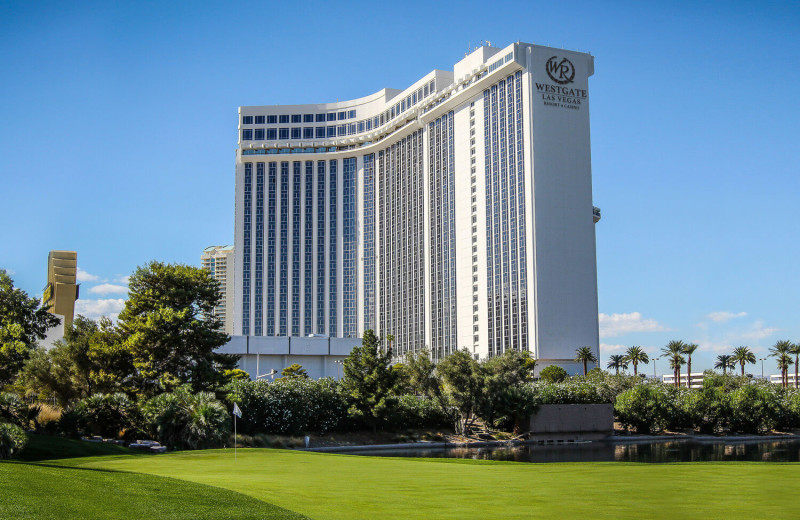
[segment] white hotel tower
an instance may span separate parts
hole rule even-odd
[[[464,347],[481,359],[512,349],[528,350],[544,366],[555,363],[575,372],[575,349],[588,345],[598,354],[598,320],[595,230],[600,211],[592,205],[588,78],[594,72],[592,55],[517,42],[503,49],[482,46],[454,65],[454,71],[432,71],[404,90],[385,89],[360,99],[324,104],[240,107],[236,178],[234,335],[358,337],[370,327],[383,337],[394,335],[394,355],[429,347],[435,360]]]

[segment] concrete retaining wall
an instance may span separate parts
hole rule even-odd
[[[613,431],[613,404],[570,404],[568,405],[542,405],[537,412],[530,420],[530,431],[534,434],[600,434],[611,435]]]

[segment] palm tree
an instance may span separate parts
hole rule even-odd
[[[756,363],[756,358],[750,348],[746,346],[740,346],[735,348],[733,352],[732,358],[732,362],[740,364],[741,368],[741,375],[744,376],[745,374],[745,366],[747,363],[754,364]]]
[[[781,377],[782,385],[785,389],[788,385],[788,366],[793,363],[790,357],[793,345],[789,340],[779,340],[770,350],[770,356],[776,357],[778,361],[778,367],[781,371]]]
[[[615,369],[616,373],[615,375],[619,375],[620,368],[627,369],[628,365],[626,356],[622,355],[611,355],[610,360],[607,365],[607,369]]]
[[[798,380],[798,373],[800,365],[800,342],[792,345],[791,350],[790,348],[789,353],[795,356],[794,364],[795,368],[795,374],[794,385],[796,389],[800,387]]]
[[[662,350],[663,354],[670,360],[670,366],[673,370],[673,374],[675,379],[675,385],[676,387],[680,386],[680,367],[686,362],[682,355],[686,346],[684,342],[680,340],[671,340]]]
[[[735,363],[733,360],[733,356],[724,354],[725,355],[718,355],[716,364],[715,364],[714,368],[723,370],[723,374],[726,375],[727,373],[727,369],[732,369],[735,367]]]
[[[692,358],[692,354],[700,347],[696,344],[692,343],[684,344],[683,353],[687,355],[688,359],[687,366],[687,387],[691,389],[691,378]]]
[[[649,357],[645,351],[641,347],[637,346],[633,346],[628,348],[625,355],[626,360],[632,364],[634,368],[634,375],[638,375],[638,364],[641,363],[646,364],[650,362]]]
[[[584,376],[586,376],[588,372],[587,365],[588,362],[596,363],[597,359],[593,352],[591,347],[586,346],[576,349],[576,354],[575,361],[583,362]]]

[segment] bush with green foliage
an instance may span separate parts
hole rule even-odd
[[[178,449],[203,449],[221,447],[230,434],[231,430],[230,411],[209,392],[194,392],[187,386],[177,388],[174,392],[161,394],[150,399],[142,406],[143,424],[145,430],[163,445]]]
[[[568,375],[565,369],[557,365],[549,365],[541,370],[539,376],[540,380],[549,383],[559,383],[567,379]]]
[[[124,437],[126,432],[134,429],[134,425],[138,422],[138,410],[135,403],[122,393],[112,394],[95,394],[79,401],[70,408],[72,415],[64,420],[65,428],[68,421],[74,421],[77,425],[76,431],[88,435],[97,435],[110,438]]]
[[[605,385],[596,383],[580,378],[573,378],[560,383],[544,383],[540,381],[531,385],[536,403],[540,405],[545,404],[600,404],[612,402],[612,397],[608,389]]]
[[[237,402],[243,414],[239,427],[243,433],[250,434],[263,433],[267,434],[300,435],[305,432],[325,433],[339,429],[347,422],[348,403],[335,380],[328,378],[317,380],[291,377],[279,379],[271,383],[266,381],[235,381],[232,385],[231,399]]]
[[[439,400],[424,396],[410,395],[403,395],[397,400],[396,407],[390,418],[390,427],[397,429],[413,428],[421,429],[451,428],[456,418],[453,410],[444,409]]]
[[[27,436],[22,428],[15,424],[0,422],[0,459],[8,459],[14,456],[15,454],[23,449],[27,442]]]
[[[771,430],[781,422],[784,411],[781,406],[781,395],[783,391],[775,385],[768,383],[752,383],[738,388],[726,395],[729,402],[729,414],[726,418],[727,427],[733,432],[756,434]]]
[[[11,392],[0,393],[0,420],[17,425],[26,429],[32,425],[36,426],[36,418],[41,410],[41,406],[35,403],[30,405],[25,402],[19,395]]]
[[[657,383],[643,383],[623,392],[617,396],[615,404],[615,413],[622,424],[627,428],[632,428],[638,433],[649,433],[663,429],[672,413],[672,401],[665,385]]]

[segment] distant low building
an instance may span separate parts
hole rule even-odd
[[[695,388],[703,386],[704,376],[703,371],[698,373],[691,373],[691,386]],[[672,374],[666,374],[662,376],[662,382],[668,384],[675,385],[675,376]],[[680,376],[680,386],[687,386],[687,374],[682,373]]]
[[[233,314],[231,307],[233,303],[234,256],[234,247],[230,245],[223,246],[212,246],[205,248],[201,256],[201,267],[205,270],[209,271],[214,279],[220,284],[220,291],[221,299],[214,311],[214,315],[223,322],[225,332],[230,335],[233,333]]]

